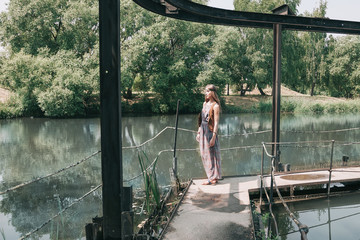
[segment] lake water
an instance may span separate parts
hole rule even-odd
[[[308,239],[330,239],[334,240],[338,239],[349,240],[359,240],[360,238],[359,234],[360,206],[360,193],[354,193],[341,196],[331,197],[329,201],[327,198],[323,199],[303,201],[302,202],[288,203],[289,208],[294,212],[298,220],[309,227],[309,231],[307,235]],[[274,213],[278,223],[280,239],[283,240],[300,240],[300,234],[297,226],[292,220],[282,205],[274,207]]]
[[[0,120],[0,192],[22,183],[57,171],[84,159],[100,150],[100,122],[99,118],[89,119],[24,119]],[[7,193],[0,195],[0,239],[16,239],[40,226],[54,215],[101,183],[101,155],[97,154],[89,159],[56,175]],[[341,160],[344,155],[349,156],[349,165],[359,163],[360,147],[357,142],[360,138],[360,115],[347,115],[313,116],[283,115],[281,119],[281,142],[303,142],[296,144],[286,144],[281,147],[281,162],[291,164],[291,169],[304,169],[329,165],[331,150],[330,140],[335,140],[334,159],[336,165],[342,164]],[[156,138],[146,143],[139,149],[127,147],[139,145],[154,137],[166,127],[175,125],[175,116],[148,116],[144,117],[122,117],[124,179],[127,185],[133,185],[135,190],[142,187],[142,178],[138,177],[141,171],[138,160],[138,154],[145,154],[150,163],[158,156],[156,171],[158,180],[163,187],[169,184],[169,169],[172,165],[174,140],[174,129],[166,129]],[[255,174],[260,173],[261,149],[261,142],[271,142],[271,115],[251,114],[222,114],[219,131],[220,137],[223,176]],[[85,224],[91,222],[93,217],[102,215],[101,188],[67,210],[44,227],[32,235],[34,239],[82,239],[85,234]],[[196,124],[196,115],[180,115],[179,120],[179,129],[177,143],[178,172],[180,179],[185,180],[193,178],[205,177],[195,138]],[[360,221],[358,216],[356,221]]]

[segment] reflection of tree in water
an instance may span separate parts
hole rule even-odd
[[[9,182],[17,181],[21,182],[27,179],[44,175],[53,171],[63,168],[86,157],[100,149],[98,120],[92,121],[88,119],[83,121],[32,119],[22,119],[2,125],[2,133],[6,133],[9,137],[6,141],[0,145],[0,150],[4,153],[5,157],[0,162],[1,169],[7,169],[1,173],[4,181]]]
[[[11,215],[11,222],[17,231],[23,235],[35,229],[41,225],[75,200],[79,198],[93,187],[95,184],[85,177],[90,172],[81,170],[75,175],[66,175],[57,177],[57,178],[32,184],[18,190],[10,192],[3,197],[0,206],[0,212]],[[55,231],[60,230],[60,239],[78,239],[86,223],[90,222],[93,217],[97,215],[101,215],[101,191],[97,191],[87,197],[82,201],[76,204],[66,211],[60,216],[46,226],[37,234],[41,235],[52,234],[51,231]]]
[[[282,204],[277,204],[279,205],[274,205],[273,210],[277,224],[279,232],[280,237],[281,235],[281,240],[286,240],[287,238],[287,234],[294,231],[298,230],[298,228],[285,210]],[[298,219],[299,218],[299,214],[297,212],[293,212],[294,216]],[[293,208],[291,203],[287,203],[290,209],[294,209]],[[275,229],[273,225],[271,229]],[[300,237],[300,232],[299,234],[299,239]]]

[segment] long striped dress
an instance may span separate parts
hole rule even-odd
[[[207,107],[207,104],[205,104],[201,112],[202,119],[200,131],[200,139],[199,143],[200,147],[200,152],[202,160],[203,165],[208,179],[209,180],[221,179],[221,167],[220,146],[217,134],[214,147],[210,147],[209,143],[213,135],[213,134],[209,129],[208,125],[210,106]]]

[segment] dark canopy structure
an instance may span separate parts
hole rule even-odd
[[[352,34],[360,34],[360,22],[346,21],[323,18],[302,17],[298,16],[277,14],[270,14],[219,9],[199,4],[186,0],[133,0],[140,6],[152,12],[165,16],[188,21],[203,23],[222,25],[245,27],[262,28],[272,29],[274,24],[282,24],[282,29],[287,30],[310,31],[331,33]],[[281,9],[287,10],[285,5],[279,8]]]

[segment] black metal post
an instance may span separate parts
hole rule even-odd
[[[272,104],[273,108],[272,113],[272,140],[273,144],[272,149],[272,156],[276,156],[275,161],[275,171],[279,171],[280,153],[279,147],[280,135],[280,113],[281,79],[281,48],[282,28],[280,24],[274,24],[273,33],[274,50],[273,57],[273,85],[272,92],[273,100]]]
[[[265,146],[263,141],[262,144],[262,149],[261,164],[261,168],[260,183],[260,208],[262,204],[263,184],[263,172],[264,162],[265,148],[264,150]]]
[[[101,111],[101,147],[102,155],[101,155],[103,190],[103,225],[103,240],[114,239],[121,239],[121,223],[122,209],[123,187],[122,154],[121,125],[121,95],[120,72],[120,0],[99,0],[100,57],[100,89]]]
[[[328,192],[327,190],[327,195],[329,198],[330,194],[330,190],[331,178],[332,172],[333,158],[334,146],[335,140],[332,140],[331,145],[331,151],[330,160],[329,175],[329,180],[327,186]]]
[[[176,116],[175,129],[174,146],[173,163],[173,169],[174,175],[177,179],[177,164],[176,149],[177,139],[178,123],[178,119],[179,109],[180,99],[178,99],[177,104]]]

